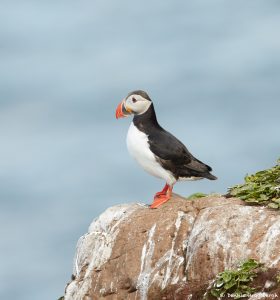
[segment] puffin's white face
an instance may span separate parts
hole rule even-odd
[[[142,114],[146,112],[150,106],[152,102],[146,99],[139,95],[135,94],[130,96],[125,100],[124,105],[127,111],[131,111],[134,114]]]
[[[131,114],[140,115],[144,113],[148,110],[152,103],[150,99],[147,99],[139,94],[135,93],[131,93],[124,99],[121,102],[118,106],[116,110],[116,117],[117,119],[123,117],[125,117]],[[146,98],[149,98],[148,94]],[[147,93],[141,92],[145,94],[144,95]]]

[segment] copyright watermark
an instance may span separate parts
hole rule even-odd
[[[265,297],[267,299],[279,299],[279,297],[276,293],[272,293],[260,292],[259,293],[249,294],[241,294],[229,293],[228,292],[227,297],[231,298],[240,297],[240,298],[251,297],[253,297],[249,299],[255,300],[262,299]]]

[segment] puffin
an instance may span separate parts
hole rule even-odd
[[[153,103],[147,92],[140,90],[136,90],[129,93],[118,105],[116,111],[116,119],[127,117],[133,114],[133,119],[128,131],[126,140],[128,152],[145,171],[154,176],[165,180],[166,183],[162,191],[156,193],[150,208],[154,209],[159,207],[171,198],[174,184],[178,181],[187,180],[198,180],[206,178],[210,180],[215,180],[218,178],[210,173],[212,168],[193,156],[182,142],[173,135],[161,127],[157,120]]]

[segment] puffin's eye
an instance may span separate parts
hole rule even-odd
[[[138,101],[134,98],[132,98],[132,102],[135,103]]]

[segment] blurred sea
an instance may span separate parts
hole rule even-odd
[[[272,166],[280,155],[279,131],[280,119],[280,1],[231,1],[213,0],[132,2],[127,0],[113,1],[68,1],[2,0],[0,8],[0,239],[0,299],[41,300],[55,299],[63,294],[64,286],[70,278],[77,239],[84,233],[92,220],[108,207],[119,203],[140,201],[150,203],[154,193],[162,188],[163,182],[144,173],[128,155],[124,142],[130,119],[115,121],[115,107],[127,93],[135,89],[145,89],[154,101],[160,124],[181,139],[195,156],[212,166],[220,180],[178,183],[174,191],[184,196],[196,192],[225,192],[228,187],[242,181],[245,174]]]

